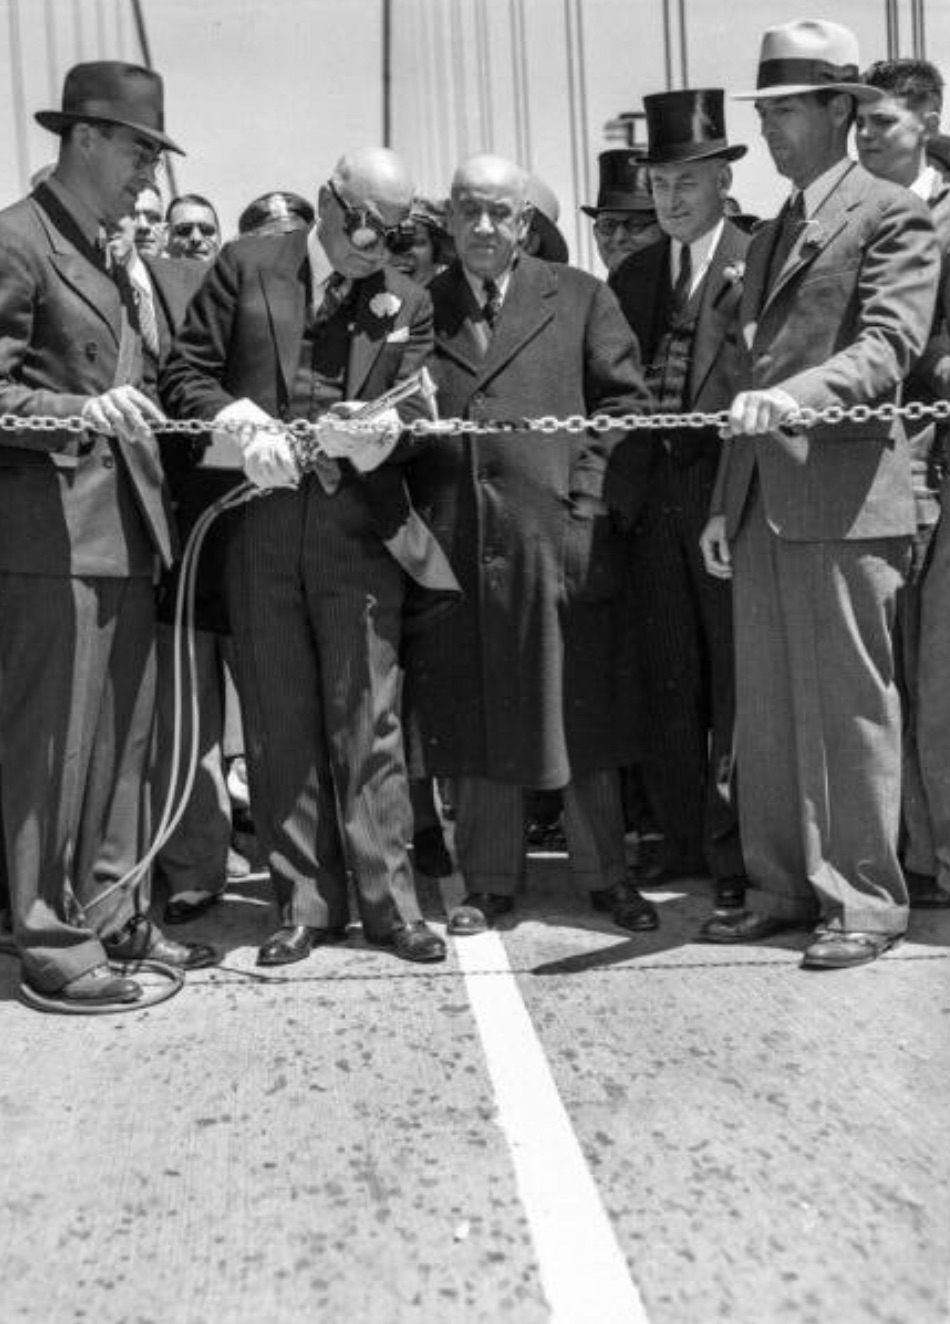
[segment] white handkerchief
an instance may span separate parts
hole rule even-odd
[[[387,335],[386,339],[387,343],[403,343],[409,341],[409,326],[402,326]]]
[[[757,330],[757,322],[748,322],[742,328],[742,333],[747,349],[751,350]]]

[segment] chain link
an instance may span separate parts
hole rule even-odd
[[[406,425],[406,431],[417,437],[440,436],[456,437],[538,433],[542,435],[648,431],[666,432],[683,429],[722,429],[728,426],[729,411],[665,413],[584,416],[577,413],[563,418],[548,414],[535,418],[475,420],[462,418],[418,419]],[[820,425],[837,426],[846,422],[861,425],[874,421],[891,422],[899,418],[912,422],[950,420],[950,399],[932,403],[912,402],[901,405],[889,402],[878,405],[830,406],[820,409],[801,407],[783,424],[786,428],[809,429]],[[238,442],[245,443],[259,432],[274,435],[290,435],[294,441],[316,453],[320,450],[321,423],[299,419],[287,422],[274,420],[259,424],[233,421],[214,425],[214,431],[233,434]],[[8,413],[0,414],[0,432],[84,432],[87,426],[80,416],[59,417],[42,415],[23,416]],[[163,435],[203,436],[213,425],[200,419],[168,420],[154,425],[153,430]],[[376,432],[376,424],[355,419],[333,419],[334,430],[357,435]]]

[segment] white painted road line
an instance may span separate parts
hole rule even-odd
[[[555,1324],[649,1324],[648,1317],[578,1141],[498,935],[491,932],[458,940],[455,944],[498,1107],[498,1120],[510,1148],[519,1192],[535,1248],[542,1286]],[[461,899],[454,877],[441,885],[447,911]]]

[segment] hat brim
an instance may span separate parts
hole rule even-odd
[[[60,134],[76,123],[104,124],[127,128],[170,151],[182,155],[186,154],[174,141],[163,132],[152,127],[125,120],[108,118],[57,111],[39,111],[34,114],[35,121],[49,131]]]
[[[677,150],[665,154],[647,155],[642,159],[645,166],[685,164],[694,161],[717,158],[729,161],[735,161],[746,155],[748,150],[747,146],[737,144],[724,147],[720,146],[701,147],[697,145],[695,149]]]
[[[566,264],[570,258],[567,244],[559,228],[542,213],[535,209],[532,219],[532,223],[538,240],[538,246],[533,255],[545,261],[561,264]]]
[[[655,205],[650,199],[637,199],[636,201],[622,200],[600,204],[596,206],[581,205],[580,210],[586,215],[595,219],[602,213],[609,212],[630,212],[645,215],[655,215],[656,210]]]
[[[824,83],[820,84],[771,85],[753,91],[732,94],[730,99],[740,101],[752,101],[804,95],[828,91],[849,94],[861,103],[879,100],[885,94],[879,89],[859,83]]]

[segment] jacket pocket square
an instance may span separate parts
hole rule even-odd
[[[751,350],[757,330],[757,322],[751,322],[743,325],[742,330],[744,340],[747,349]]]
[[[386,342],[389,344],[406,343],[409,339],[409,326],[404,326],[396,329],[387,335]]]

